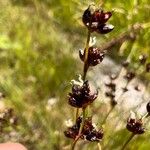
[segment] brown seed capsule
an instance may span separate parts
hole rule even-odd
[[[95,31],[102,34],[105,34],[111,31],[111,29],[112,31],[114,27],[111,25],[106,25],[105,23],[109,20],[112,15],[112,12],[104,12],[103,10],[97,9],[92,9],[90,5],[88,8],[88,9],[85,10],[82,17],[82,20],[85,26],[89,29],[90,29],[91,32]]]
[[[92,123],[92,117],[87,117],[89,118],[85,118],[84,127],[83,125],[83,130],[82,130],[80,138],[83,139],[85,139],[93,142],[96,141],[100,141],[103,137],[103,129],[96,130]],[[68,128],[64,133],[66,137],[74,139],[76,138],[79,132],[82,120],[82,117],[79,117],[76,122],[76,124],[71,127]]]
[[[106,34],[110,32],[114,29],[114,26],[110,24],[100,24],[97,28],[96,32],[102,34]]]
[[[93,129],[90,133],[89,131],[89,134],[85,136],[86,140],[93,142],[97,142],[101,140],[103,137],[103,130],[102,129],[98,131],[94,130]]]
[[[79,129],[75,124],[74,126],[70,127],[65,131],[64,132],[65,136],[69,138],[75,139],[78,134],[79,130]]]
[[[142,120],[138,119],[140,120],[132,119],[134,118],[129,118],[127,121],[127,123],[126,128],[131,132],[135,134],[143,134],[145,132],[145,128],[143,126]]]
[[[89,22],[90,23],[92,15],[90,9],[91,8],[89,8],[85,10],[82,17],[82,20],[85,25],[88,26]]]
[[[107,22],[110,18],[112,16],[112,12],[105,12],[102,10],[97,10],[93,13],[92,18],[92,22],[98,22],[98,24],[103,24]]]
[[[95,66],[103,61],[105,54],[105,52],[100,50],[99,48],[93,47],[89,47],[88,52],[88,58],[87,62],[89,66]],[[85,55],[85,50],[83,54],[80,49],[79,54],[80,58],[83,62],[84,61]]]
[[[72,93],[69,93],[69,98],[68,96],[69,101],[68,102],[71,106],[79,108],[84,108],[88,106],[90,104],[96,99],[98,95],[98,91],[95,93],[91,92],[91,91],[88,81],[85,81],[82,86],[74,84],[72,88]]]

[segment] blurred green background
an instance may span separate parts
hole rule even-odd
[[[79,48],[83,48],[85,44],[86,34],[87,33],[86,29],[83,25],[81,19],[83,12],[91,2],[100,3],[105,10],[114,10],[113,16],[109,22],[113,24],[115,27],[114,31],[105,36],[94,34],[97,38],[97,45],[100,46],[123,33],[127,32],[132,26],[138,23],[142,26],[141,30],[133,33],[133,38],[120,43],[113,47],[110,55],[117,63],[121,58],[126,58],[132,50],[132,54],[131,58],[133,67],[137,66],[136,62],[134,62],[138,57],[139,54],[144,53],[150,55],[150,4],[149,0],[107,0],[103,1],[63,0],[0,0],[0,91],[6,96],[3,100],[7,107],[13,107],[19,119],[19,125],[15,131],[15,137],[10,135],[10,130],[6,131],[4,135],[0,136],[0,141],[5,142],[10,140],[23,143],[30,150],[61,150],[71,142],[63,136],[63,132],[65,129],[65,121],[73,116],[73,109],[67,103],[67,93],[70,89],[70,80],[77,77],[75,76],[82,73],[82,65],[77,55]],[[131,145],[131,149],[144,150],[148,150],[150,146],[149,138],[150,136],[149,132],[144,136],[140,136],[135,142],[133,141]],[[124,142],[125,138],[124,137],[129,135],[126,130],[118,131],[117,136],[113,137],[114,142],[107,145],[106,149],[112,149],[116,150]],[[93,143],[89,146],[85,145],[85,149],[88,150],[96,149]],[[109,141],[111,137],[108,136],[105,143]],[[147,80],[150,76],[146,76]],[[110,132],[111,128],[107,130]]]

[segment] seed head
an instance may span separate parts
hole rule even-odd
[[[100,50],[99,48],[93,47],[89,47],[88,52],[88,58],[87,62],[89,66],[95,66],[103,61],[105,54],[105,52]],[[85,49],[83,54],[80,49],[79,54],[80,58],[83,62],[84,61],[85,55]]]
[[[81,108],[85,108],[90,104],[96,99],[98,95],[98,91],[94,93],[92,92],[91,91],[88,81],[86,81],[82,84],[84,85],[78,85],[74,84],[72,87],[72,93],[69,93],[68,99],[69,99],[68,103],[72,106],[74,107]]]
[[[141,119],[138,120],[134,118],[129,118],[127,121],[127,123],[126,128],[131,132],[135,134],[143,134],[145,132],[145,128],[143,127],[143,123]]]
[[[92,117],[88,117],[87,119],[86,117],[84,124],[83,129],[80,136],[81,139],[86,139],[86,140],[94,142],[95,141],[100,141],[103,137],[103,129],[95,130],[97,129],[93,126],[92,121]],[[77,135],[78,135],[82,120],[82,117],[80,117],[76,120],[76,124],[71,127],[68,128],[64,133],[66,137],[70,138],[75,139]]]
[[[106,23],[110,18],[112,16],[112,12],[104,12],[103,10],[99,9],[91,9],[91,6],[89,6],[84,12],[82,18],[82,20],[85,26],[90,29],[91,32],[94,32],[95,31],[101,34],[105,34],[108,33],[114,29],[114,26],[112,25],[107,25]]]
[[[75,139],[78,134],[79,130],[79,128],[75,125],[71,127],[69,127],[65,132],[64,130],[64,135],[69,138]]]
[[[102,34],[106,34],[110,32],[114,29],[114,26],[110,24],[101,24],[99,25],[98,26],[96,32]]]

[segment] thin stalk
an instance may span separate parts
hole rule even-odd
[[[85,51],[85,55],[84,62],[83,75],[83,80],[85,80],[87,71],[89,67],[87,62],[88,58],[88,52],[90,39],[91,33],[90,29],[88,29],[87,42],[86,40]]]
[[[122,150],[124,150],[127,146],[131,140],[132,140],[135,135],[135,134],[132,133],[131,135],[125,143],[121,149]]]
[[[131,61],[132,56],[134,52],[133,44],[131,50],[126,59],[127,62],[131,62]],[[123,67],[122,66],[117,76],[117,78],[119,78],[123,75],[122,74],[127,70]]]
[[[85,47],[85,56],[84,60],[83,75],[83,81],[85,81],[87,72],[89,67],[87,60],[88,62],[88,52],[90,39],[91,33],[90,29],[91,23],[91,21],[88,29],[88,32],[87,39]],[[83,129],[86,116],[86,112],[85,108],[82,108],[83,114],[83,116],[81,124],[78,135],[74,141],[72,145],[72,146],[71,150],[74,150],[77,142],[79,139],[81,135]],[[79,114],[79,108],[77,108],[76,111],[76,120],[78,118]]]
[[[83,111],[83,115],[81,124],[78,135],[74,141],[72,145],[71,150],[74,150],[77,142],[81,136],[83,134],[81,134],[83,129],[86,116],[86,112],[84,107],[82,110]]]
[[[102,150],[100,142],[98,142],[98,150]]]
[[[140,119],[143,120],[148,117],[150,116],[149,113],[147,113]]]
[[[103,126],[105,124],[108,117],[111,113],[115,107],[114,105],[112,108],[111,106],[111,108],[105,117],[102,123]]]
[[[76,109],[75,118],[75,124],[77,120],[79,115],[79,108]]]

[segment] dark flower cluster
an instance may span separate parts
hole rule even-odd
[[[91,91],[88,81],[85,81],[82,86],[80,85],[74,84],[72,87],[72,93],[69,93],[69,98],[68,96],[69,101],[68,102],[71,106],[79,108],[85,108],[90,104],[96,99],[98,95],[98,91],[94,93],[94,92]]]
[[[110,18],[112,16],[112,12],[104,12],[104,11],[100,9],[95,9],[91,4],[88,8],[88,9],[85,10],[83,16],[82,15],[82,20],[85,26],[89,28],[92,31],[90,32],[94,32],[94,31],[101,34],[106,34],[110,32],[114,29],[114,26],[110,24],[106,24],[106,23]]]
[[[105,54],[105,52],[98,48],[94,47],[89,47],[88,51],[88,55],[87,62],[88,66],[96,66],[96,65],[101,63],[103,61]],[[82,52],[80,49],[79,54],[80,58],[84,63],[85,55],[85,49],[83,53]]]
[[[80,136],[81,139],[85,139],[89,141],[95,142],[96,141],[100,141],[103,137],[103,129],[96,130],[92,123],[92,117],[88,117],[87,119],[86,117],[84,124],[83,129]],[[67,131],[64,132],[65,136],[69,138],[75,139],[78,135],[82,120],[82,117],[79,117],[76,122],[76,124],[71,127],[68,128]]]
[[[126,128],[131,132],[135,134],[143,134],[145,132],[145,128],[143,127],[143,123],[141,119],[138,120],[133,118],[129,118],[127,121],[127,123]]]

